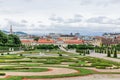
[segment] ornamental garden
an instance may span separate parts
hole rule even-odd
[[[72,77],[79,76],[85,76],[95,74],[120,74],[119,70],[120,68],[120,61],[119,63],[120,55],[119,57],[120,51],[120,45],[104,46],[99,47],[91,45],[69,45],[66,47],[64,47],[60,46],[65,49],[63,51],[59,46],[55,45],[44,45],[28,46],[22,45],[19,39],[16,35],[7,35],[1,32],[0,33],[0,80],[20,80],[31,79],[56,78]],[[89,56],[93,53],[97,55],[98,54],[100,54],[105,55],[106,59],[101,58],[97,57]],[[119,62],[115,61],[109,60],[107,58],[113,59],[117,59],[118,61]]]

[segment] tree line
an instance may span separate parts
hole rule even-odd
[[[44,45],[38,45],[34,47],[37,49],[47,49],[45,50],[49,49],[47,50],[56,49],[60,48],[56,45],[50,44],[52,45],[46,45],[42,44]]]
[[[90,45],[68,45],[67,48],[70,49],[84,49],[82,50],[87,49],[94,49],[94,46]]]
[[[6,34],[1,31],[0,32],[0,46],[5,47],[19,47],[21,44],[21,42],[18,36],[13,34],[9,34],[9,35]]]

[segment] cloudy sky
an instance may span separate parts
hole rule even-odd
[[[82,34],[89,35],[93,35],[100,34],[106,32],[120,32],[120,0],[0,0],[0,29],[5,30],[9,30],[9,26],[12,25],[14,31],[23,31],[32,34],[44,34],[52,32],[59,33],[69,33],[73,32],[74,33],[78,32]]]

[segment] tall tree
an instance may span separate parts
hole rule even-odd
[[[107,56],[107,57],[111,57],[110,49],[109,51],[108,49]]]
[[[117,58],[117,50],[115,49],[113,57],[116,58]]]
[[[34,40],[37,41],[39,40],[39,37],[35,37]]]
[[[8,40],[8,36],[1,31],[0,32],[0,43],[1,45],[5,45],[6,44]]]
[[[9,39],[8,43],[12,45],[17,45],[18,47],[21,43],[21,42],[18,36],[16,35],[11,34],[7,36],[9,37]]]

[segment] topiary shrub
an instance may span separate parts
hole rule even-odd
[[[6,74],[4,73],[0,73],[0,76],[4,76]]]
[[[8,51],[7,55],[11,54],[9,53]]]
[[[103,66],[96,66],[97,69],[105,69],[107,67]]]
[[[93,68],[94,67],[99,66],[111,67],[112,67],[112,64],[104,63],[92,63]]]
[[[115,49],[113,56],[115,58],[117,58],[117,51]]]
[[[45,62],[43,63],[46,64],[60,64],[61,62],[61,61],[53,59],[49,59]]]
[[[111,57],[111,54],[109,50],[108,49],[107,56],[107,57]]]
[[[0,70],[15,70],[15,68],[13,67],[0,67]]]
[[[20,54],[20,56],[23,56],[23,54]]]
[[[2,52],[1,55],[4,55]]]

